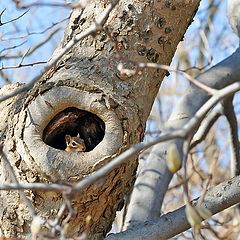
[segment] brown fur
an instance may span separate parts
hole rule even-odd
[[[66,135],[65,138],[67,147],[66,147],[65,151],[70,152],[83,152],[87,149],[86,148],[84,141],[80,136],[79,134],[75,137],[71,137],[70,135]]]

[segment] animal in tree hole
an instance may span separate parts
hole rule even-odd
[[[65,151],[70,152],[84,152],[86,150],[86,146],[84,141],[80,136],[78,132],[78,135],[76,137],[72,137],[69,135],[65,135],[66,145]]]

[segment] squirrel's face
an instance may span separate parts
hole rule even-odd
[[[66,135],[65,138],[67,147],[66,147],[65,151],[70,152],[84,152],[86,149],[86,147],[83,139],[81,139],[79,134],[78,133],[77,137],[71,137],[70,135]]]

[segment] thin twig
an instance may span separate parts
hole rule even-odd
[[[28,41],[26,40],[24,41],[19,44],[15,45],[5,48],[3,48],[0,52],[0,54],[6,51],[17,48],[23,45]],[[4,56],[7,56],[5,55],[0,55],[1,58],[8,58]]]
[[[193,138],[193,140],[191,144],[190,149],[194,148],[197,145],[204,140],[207,134],[213,125],[223,113],[223,109],[220,107],[216,109],[215,109],[206,116],[206,117],[201,124],[201,125],[196,133]]]
[[[104,11],[97,16],[94,23],[88,28],[84,31],[78,34],[71,39],[65,46],[65,47],[60,50],[59,51],[46,65],[40,73],[39,73],[28,83],[22,87],[19,88],[8,94],[4,95],[0,97],[0,102],[15,96],[32,88],[35,83],[49,70],[56,65],[56,64],[62,57],[65,54],[74,46],[80,41],[90,35],[94,35],[97,31],[101,30],[103,26],[106,22],[110,13],[120,0],[114,0],[109,4]]]
[[[177,69],[174,69],[167,65],[154,63],[137,63],[137,66],[140,68],[152,68],[165,70],[171,72],[171,71],[174,72],[178,73],[182,75],[192,83],[198,87],[202,89],[211,95],[214,95],[217,91],[217,90],[210,87],[200,82],[185,72],[182,71]]]
[[[57,25],[59,25],[63,23],[65,21],[69,19],[69,16],[65,18],[59,21],[60,22],[53,23],[49,26],[44,29],[39,31],[31,32],[27,29],[26,30],[27,34],[21,36],[5,38],[1,38],[1,40],[2,42],[7,41],[17,40],[27,38],[32,35],[37,35],[46,33],[48,31],[56,26],[58,27],[55,28],[60,28]],[[55,31],[55,29],[52,30]]]
[[[34,7],[60,7],[72,9],[80,8],[84,8],[85,5],[80,3],[80,1],[76,3],[56,3],[58,2],[46,3],[42,2],[42,3],[38,1],[30,4],[21,4],[19,0],[14,0],[15,3],[17,8],[24,9]]]
[[[9,23],[13,22],[19,19],[25,15],[27,13],[28,13],[29,10],[26,11],[19,16],[10,20],[6,21],[7,22],[2,22],[2,19],[1,18],[6,9],[6,7],[0,14],[0,26],[2,26]]]
[[[240,148],[239,143],[238,128],[238,124],[236,116],[234,110],[233,102],[233,98],[232,96],[224,100],[223,103],[224,110],[224,114],[229,124],[230,132],[231,150],[232,154],[231,159],[231,171],[232,177],[240,174]]]
[[[43,40],[39,42],[34,46],[27,51],[27,53],[22,54],[21,52],[17,54],[13,55],[15,54],[9,55],[11,54],[5,55],[1,55],[0,57],[5,59],[18,58],[23,58],[32,54],[38,49],[48,42],[60,29],[61,31],[61,27],[57,27],[59,28],[54,29],[54,31],[50,32],[50,34],[43,39]],[[9,49],[4,49],[4,51],[10,49],[8,48]],[[11,48],[15,48],[17,47],[13,47]],[[24,44],[26,42],[25,40]],[[21,45],[17,46],[18,47]]]
[[[4,147],[0,146],[0,155],[2,160],[4,161],[6,168],[5,170],[9,172],[11,179],[16,185],[19,185],[19,183],[14,171],[11,165],[4,152],[3,153],[3,148]],[[23,190],[19,190],[19,193],[22,198],[26,204],[31,215],[32,217],[37,214],[36,213],[32,203],[26,196]]]
[[[3,70],[9,69],[13,69],[25,67],[28,67],[36,65],[44,64],[48,63],[45,61],[39,61],[41,62],[36,62],[23,64],[19,63],[18,65],[7,66],[4,66],[0,67],[0,71]]]

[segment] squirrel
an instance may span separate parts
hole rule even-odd
[[[84,152],[86,150],[86,146],[84,141],[80,136],[78,132],[78,135],[76,137],[72,137],[69,135],[65,135],[66,145],[67,147],[65,149],[66,152]]]

